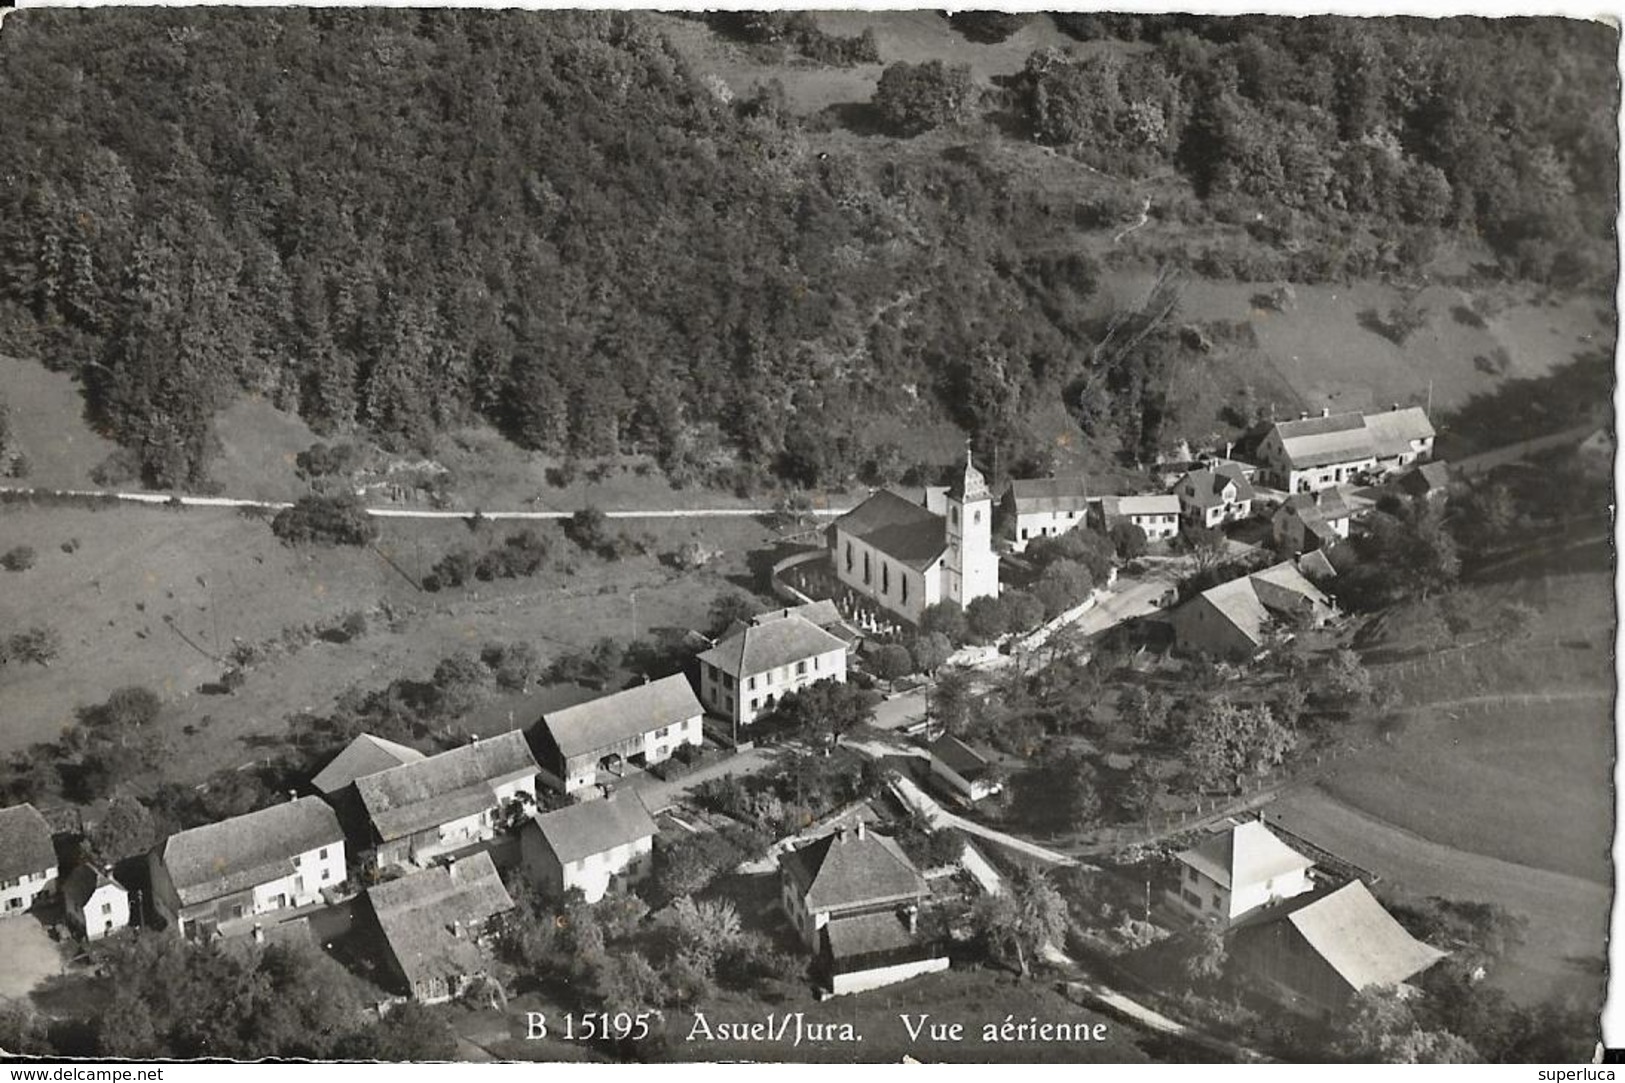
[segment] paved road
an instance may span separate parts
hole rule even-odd
[[[176,500],[185,507],[218,508],[256,508],[276,512],[291,506],[289,502],[142,492],[36,488],[16,486],[0,486],[0,491],[50,497],[111,498],[124,502],[149,505],[167,505]],[[606,510],[604,514],[607,519],[673,519],[748,518],[773,513],[774,507]],[[426,520],[467,520],[476,514],[475,510],[433,510],[386,507],[371,507],[364,509],[373,517]],[[573,516],[574,511],[550,510],[479,510],[478,515],[491,520],[564,520]],[[835,517],[845,514],[851,508],[814,508],[805,513],[817,517]]]
[[[891,785],[901,802],[923,815],[935,828],[953,827],[999,844],[1050,865],[1076,868],[1080,863],[1074,858],[950,813],[907,777],[897,777]]]

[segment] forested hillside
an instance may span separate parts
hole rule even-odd
[[[1197,273],[1300,278],[1384,273],[1425,261],[1440,236],[1483,234],[1511,273],[1581,286],[1608,272],[1613,201],[1612,31],[1573,23],[1131,20],[1072,24],[1077,35],[1144,39],[1088,64],[1049,54],[963,112],[967,145],[923,156],[889,135],[824,147],[831,120],[793,117],[777,94],[700,78],[639,14],[372,10],[98,10],[13,13],[0,41],[0,349],[79,374],[97,424],[130,450],[149,485],[205,487],[214,411],[246,389],[298,413],[320,433],[360,426],[389,448],[423,450],[440,429],[489,419],[521,445],[571,457],[647,452],[674,478],[714,478],[722,460],[744,480],[775,474],[809,485],[845,480],[869,455],[854,435],[864,419],[917,407],[954,418],[1011,466],[1040,452],[1023,419],[1067,388],[1086,431],[1113,428],[1127,446],[1153,445],[1165,412],[1154,391],[1155,350],[1117,351],[1110,374],[1090,372],[1102,314],[1089,306],[1101,273],[1093,258],[1056,240],[1101,211],[1097,202],[1044,189],[988,152],[1004,140],[1041,140],[1092,166],[1129,175],[1162,169],[1191,192],[1183,213],[1275,255],[1259,265],[1196,262]]]

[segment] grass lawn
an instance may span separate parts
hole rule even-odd
[[[8,405],[15,447],[25,453],[33,465],[29,477],[17,480],[14,484],[64,488],[90,488],[90,471],[118,446],[97,434],[83,421],[84,403],[78,384],[65,374],[47,370],[36,361],[0,356],[0,396]]]

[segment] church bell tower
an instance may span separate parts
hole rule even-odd
[[[976,598],[999,594],[998,559],[992,548],[992,497],[984,476],[974,466],[970,445],[967,439],[964,470],[956,475],[946,497],[946,528],[947,550],[945,559],[944,600],[953,602],[963,608]]]

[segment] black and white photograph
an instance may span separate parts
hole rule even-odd
[[[0,1058],[16,1081],[31,1064],[151,1066],[121,1081],[318,1072],[335,1063],[568,1064],[1091,1064],[1130,1076],[1168,1064],[1594,1064],[1625,1036],[1604,1024],[1615,875],[1615,417],[1621,37],[1616,13],[1332,10],[1298,16],[1190,11],[28,5],[0,11]]]

